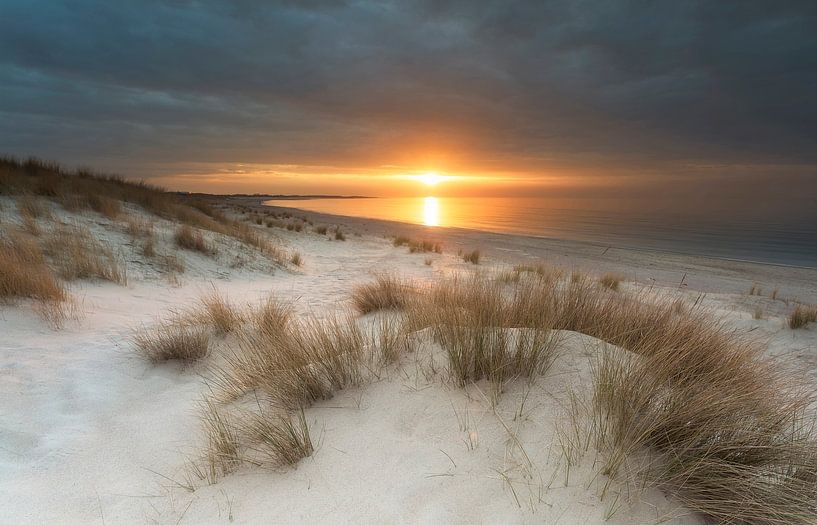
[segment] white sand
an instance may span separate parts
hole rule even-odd
[[[489,255],[482,266],[532,258],[527,246],[535,241],[493,243],[493,235],[439,233],[449,252],[424,265],[425,255],[414,255],[382,238],[381,223],[369,222],[373,235],[354,236],[355,224],[348,225],[346,242],[332,241],[312,233],[272,232],[305,257],[301,271],[275,270],[232,241],[222,242],[218,261],[184,252],[188,268],[179,286],[170,285],[134,251],[126,234],[115,232],[107,220],[91,214],[70,218],[88,224],[129,262],[129,286],[84,281],[72,287],[85,312],[84,318],[60,331],[51,330],[25,303],[0,308],[0,519],[5,523],[293,523],[318,522],[409,523],[603,523],[700,523],[700,519],[652,489],[635,501],[600,495],[604,480],[594,476],[590,458],[567,474],[555,431],[567,390],[587,388],[588,356],[597,351],[598,341],[576,334],[565,334],[563,356],[528,392],[524,384],[512,385],[493,409],[484,383],[461,390],[422,373],[423,363],[439,350],[428,341],[374,383],[344,392],[306,411],[317,451],[294,468],[275,471],[246,467],[210,486],[201,484],[193,493],[178,485],[186,481],[186,461],[198,453],[203,439],[195,407],[206,390],[207,364],[184,370],[175,365],[151,366],[135,354],[127,337],[135,326],[152,322],[169,308],[186,306],[214,286],[239,303],[254,303],[270,294],[294,300],[299,312],[348,308],[348,296],[354,285],[369,280],[371,270],[392,270],[417,280],[472,268],[456,257],[457,245],[478,241]],[[693,297],[708,291],[705,300],[740,331],[751,331],[770,342],[770,352],[790,357],[793,365],[804,371],[817,370],[817,326],[792,332],[783,326],[789,307],[784,302],[745,294],[752,282],[762,280],[765,295],[777,286],[781,296],[816,302],[817,271],[715,261],[651,253],[648,258],[624,251],[614,259],[595,260],[572,243],[543,242],[551,262],[622,271],[637,281],[625,287],[653,286],[655,292]],[[2,223],[15,219],[14,206],[7,199],[0,202]],[[171,226],[160,228],[160,248],[170,249]],[[690,286],[677,288],[684,265],[688,266]],[[764,320],[751,319],[758,305],[764,310]]]

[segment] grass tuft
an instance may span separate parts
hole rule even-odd
[[[200,309],[192,311],[192,317],[195,322],[201,325],[206,325],[212,327],[216,334],[223,336],[231,333],[238,329],[244,320],[244,316],[229,301],[226,297],[214,289],[214,290],[200,299]]]
[[[280,414],[273,416],[262,413],[252,414],[246,424],[246,432],[257,451],[277,465],[293,465],[302,459],[312,455],[314,449],[304,411],[301,409],[296,411],[294,418],[287,414]]]
[[[205,239],[203,235],[200,231],[194,229],[187,225],[183,225],[178,227],[174,235],[174,240],[177,246],[184,249],[201,253],[210,256],[215,255],[216,251]]]
[[[188,362],[205,358],[209,351],[209,335],[198,327],[188,326],[179,322],[165,321],[152,328],[143,328],[137,331],[133,337],[133,341],[139,353],[153,363],[159,363],[171,360],[176,360]]]
[[[0,300],[5,301],[27,298],[54,304],[63,302],[68,298],[68,294],[64,286],[56,277],[53,272],[46,264],[44,255],[36,240],[23,232],[12,230],[6,230],[0,240],[0,296]]]
[[[472,251],[463,253],[462,257],[465,262],[468,262],[476,265],[479,264],[480,258],[480,250],[474,250]]]
[[[78,226],[68,226],[62,225],[54,230],[44,241],[45,252],[54,264],[60,277],[69,281],[80,279],[91,279],[95,278],[109,281],[122,285],[127,284],[127,274],[126,269],[117,256],[106,246],[102,242],[95,238],[87,228]]]
[[[620,275],[611,273],[607,273],[599,278],[599,284],[605,288],[616,291],[619,289],[620,284],[623,279]]]
[[[269,311],[277,321],[261,324],[256,316],[256,329],[240,332],[240,350],[226,357],[227,366],[220,370],[218,382],[227,396],[235,397],[254,389],[258,389],[268,394],[281,406],[292,409],[307,406],[317,400],[330,398],[335,391],[357,384],[362,380],[361,365],[365,341],[363,336],[353,319],[332,317],[324,320],[310,317],[294,322],[290,321],[290,313],[282,314],[283,304]]]
[[[375,277],[375,281],[355,287],[352,294],[352,299],[355,309],[362,314],[367,314],[375,311],[387,309],[401,309],[405,307],[414,292],[410,284],[391,274],[380,274]]]
[[[794,329],[804,328],[807,324],[817,322],[817,307],[798,304],[789,316],[788,323],[789,328]]]

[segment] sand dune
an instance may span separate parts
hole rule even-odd
[[[387,235],[425,236],[423,228],[304,214],[303,231],[255,223],[255,207],[245,214],[233,200],[224,209],[304,260],[301,266],[281,264],[232,238],[205,231],[215,256],[176,248],[172,239],[178,227],[173,220],[155,218],[137,206],[124,205],[129,217],[152,221],[157,250],[179,258],[185,272],[170,271],[157,259],[144,256],[140,241],[127,233],[125,220],[87,212],[70,213],[48,202],[52,219],[39,221],[47,234],[59,222],[82,225],[114,253],[128,274],[126,285],[96,280],[75,280],[67,286],[79,310],[57,331],[35,313],[27,299],[1,307],[0,332],[0,505],[8,522],[21,523],[252,523],[265,522],[468,523],[704,523],[704,518],[655,486],[640,492],[600,474],[592,450],[568,464],[560,432],[564,432],[571,395],[592,395],[591,358],[607,346],[601,340],[574,332],[559,331],[559,356],[541,378],[508,382],[498,399],[485,379],[461,388],[445,378],[443,350],[427,331],[415,334],[415,348],[354,386],[304,408],[315,452],[292,467],[243,465],[211,484],[190,472],[207,442],[200,419],[200,403],[213,392],[214,368],[239,346],[236,334],[212,337],[210,357],[193,364],[151,364],[133,349],[133,330],[153,325],[172,311],[190,307],[215,288],[238,306],[256,306],[271,295],[292,304],[297,318],[351,312],[354,287],[372,280],[373,271],[390,271],[420,286],[457,274],[508,270],[512,264],[540,262],[558,268],[623,274],[620,293],[671,301],[702,302],[733,331],[768,342],[768,354],[785,358],[780,364],[803,376],[817,371],[817,328],[790,330],[785,321],[796,301],[817,303],[817,271],[621,250],[600,251],[595,246],[457,231],[434,231],[433,240],[443,244],[443,253],[410,253],[406,247],[395,247]],[[13,198],[0,196],[0,225],[23,224]],[[370,334],[384,313],[377,312],[356,318],[363,334]],[[484,253],[478,266],[465,262],[457,252],[477,248]],[[334,227],[340,223],[346,240],[335,240]],[[762,287],[761,295],[748,295],[752,284]],[[323,224],[329,227],[323,235],[314,231]]]

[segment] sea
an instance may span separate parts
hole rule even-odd
[[[814,210],[789,214],[764,214],[752,209],[702,212],[695,210],[644,209],[640,206],[623,206],[619,203],[580,200],[572,201],[534,197],[440,197],[428,196],[397,198],[318,198],[269,200],[266,204],[337,215],[389,220],[438,227],[450,227],[549,238],[583,241],[615,247],[624,247],[784,265],[817,268],[817,214]]]

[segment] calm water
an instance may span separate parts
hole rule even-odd
[[[737,212],[722,213],[718,216],[673,212],[662,210],[633,212],[614,208],[614,203],[556,202],[541,198],[424,198],[272,200],[268,204],[339,215],[383,219],[440,227],[457,227],[497,232],[596,242],[612,246],[645,248],[700,255],[802,266],[817,267],[817,216],[806,217],[772,218]]]

